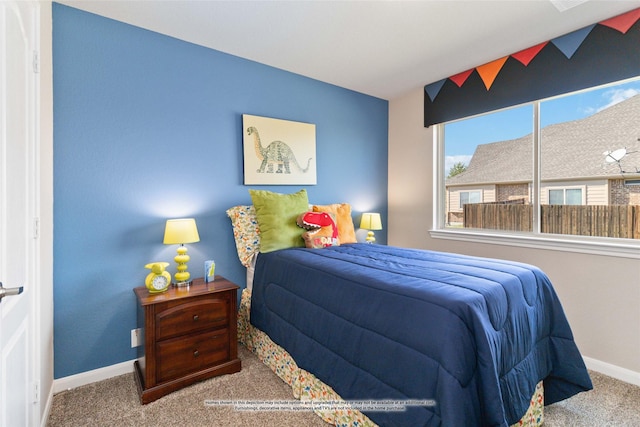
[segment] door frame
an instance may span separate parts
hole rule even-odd
[[[33,297],[34,315],[32,319],[34,343],[33,350],[33,373],[38,389],[37,403],[34,407],[34,420],[39,421],[40,427],[46,427],[53,399],[54,388],[53,331],[54,326],[53,307],[53,176],[53,39],[52,0],[37,0],[36,17],[38,62],[36,108],[36,162],[33,176],[37,185],[37,190],[35,196],[35,214],[38,219],[39,237],[35,248],[34,261],[36,288]]]
[[[12,0],[3,2],[8,9],[20,8],[22,17],[30,21],[29,47],[32,51],[32,68],[28,78],[29,85],[28,130],[29,135],[27,169],[27,206],[31,231],[27,248],[28,252],[27,279],[30,285],[26,295],[28,339],[27,348],[28,382],[29,398],[27,412],[29,426],[46,426],[53,396],[53,176],[53,87],[52,64],[52,0],[38,0],[34,1]],[[5,286],[17,286],[6,282]]]

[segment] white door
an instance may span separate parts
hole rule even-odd
[[[34,375],[32,310],[34,299],[35,234],[33,229],[37,190],[36,173],[36,101],[37,87],[33,62],[36,44],[31,41],[37,40],[34,31],[38,31],[36,6],[30,2],[2,0],[0,4],[0,279],[5,289],[0,291],[0,295],[10,288],[23,287],[23,292],[18,295],[6,296],[0,301],[0,426],[5,427],[31,426],[38,422],[34,402]]]

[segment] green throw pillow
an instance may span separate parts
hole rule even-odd
[[[305,243],[301,236],[301,231],[296,222],[297,216],[309,209],[308,196],[305,188],[293,194],[282,194],[264,190],[253,190],[249,190],[256,213],[256,217],[260,230],[260,252],[265,253],[292,247],[304,247]]]

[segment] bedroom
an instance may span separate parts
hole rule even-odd
[[[93,376],[129,368],[136,351],[130,348],[130,330],[135,327],[135,300],[131,289],[144,278],[146,262],[173,257],[174,248],[162,246],[164,219],[176,215],[195,215],[201,232],[201,242],[190,246],[193,270],[205,259],[214,258],[220,273],[241,284],[244,272],[235,257],[226,208],[249,201],[247,186],[242,186],[242,162],[238,132],[240,115],[246,113],[316,123],[319,141],[331,141],[327,148],[318,149],[318,186],[308,188],[313,203],[351,202],[356,213],[373,210],[383,213],[384,230],[377,232],[378,242],[523,261],[538,265],[551,276],[565,308],[581,350],[593,368],[638,384],[640,353],[638,307],[640,299],[637,259],[501,245],[482,242],[464,242],[431,238],[427,228],[432,221],[432,175],[433,154],[430,142],[432,130],[422,127],[422,86],[387,101],[339,88],[77,10],[58,5],[54,8],[54,93],[53,206],[53,321],[53,337],[43,332],[44,349],[54,346],[55,380],[91,381]],[[114,103],[116,97],[130,95],[140,101],[121,111]],[[54,387],[43,371],[42,388],[45,394]],[[202,151],[219,142],[220,153]],[[288,193],[296,186],[273,189]],[[412,185],[417,181],[424,183],[421,189]],[[258,89],[261,99],[252,98]],[[184,143],[187,137],[198,144]]]

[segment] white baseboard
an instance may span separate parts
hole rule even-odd
[[[628,383],[640,386],[640,373],[601,361],[583,356],[583,359],[587,368],[592,370]]]
[[[69,390],[74,388],[100,381],[117,376],[133,372],[134,360],[128,361],[86,372],[57,379],[54,380],[53,387],[53,394],[66,390]]]

